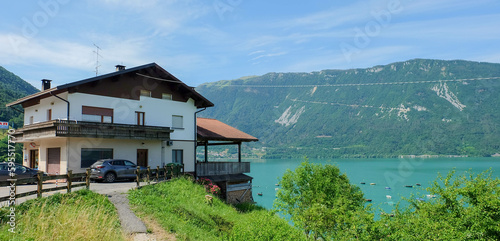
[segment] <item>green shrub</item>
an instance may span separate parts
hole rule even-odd
[[[500,179],[491,177],[491,171],[487,171],[477,175],[468,173],[455,177],[452,170],[446,177],[439,176],[427,190],[431,194],[437,197],[427,201],[420,201],[414,198],[408,199],[410,206],[401,210],[396,210],[394,217],[384,217],[378,222],[382,235],[391,240],[427,240],[431,239],[438,240],[500,240]]]

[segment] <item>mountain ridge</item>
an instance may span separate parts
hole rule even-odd
[[[312,157],[357,157],[413,155],[457,155],[488,156],[499,152],[500,116],[495,109],[500,103],[497,97],[500,90],[500,64],[459,60],[412,59],[368,68],[358,68],[345,70],[333,69],[309,72],[283,73],[272,72],[259,76],[205,83],[197,87],[198,91],[213,102],[216,106],[203,112],[201,116],[219,119],[259,138],[261,142],[252,146],[265,152],[267,158],[298,157],[305,155]]]

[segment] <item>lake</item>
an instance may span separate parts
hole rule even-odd
[[[493,158],[411,158],[389,159],[331,159],[327,160],[309,159],[310,163],[335,164],[340,168],[341,172],[346,173],[351,183],[360,187],[364,194],[366,199],[371,199],[373,205],[379,214],[381,207],[386,213],[390,213],[394,205],[403,197],[410,197],[412,193],[422,195],[427,199],[425,188],[429,186],[431,182],[435,180],[440,172],[445,177],[454,167],[456,171],[455,176],[471,169],[475,173],[479,173],[491,168],[493,177],[500,177],[500,158]],[[276,192],[278,180],[284,173],[288,169],[294,170],[304,159],[282,159],[260,160],[250,160],[251,164],[251,172],[249,175],[253,177],[253,192],[254,200],[260,205],[268,209],[272,208]],[[256,194],[262,192],[262,197]],[[367,184],[360,184],[364,182]],[[369,185],[373,183],[376,185]]]

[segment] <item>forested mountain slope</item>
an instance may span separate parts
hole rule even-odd
[[[4,68],[0,66],[0,121],[5,121],[14,122],[16,128],[21,127],[23,122],[22,118],[23,118],[22,114],[13,110],[5,108],[6,104],[28,95],[38,92],[39,90],[34,87],[16,75],[10,72]],[[23,108],[17,108],[21,110]]]
[[[451,61],[418,59],[364,69],[330,70],[308,73],[270,73],[263,75],[203,84],[196,88],[216,106],[201,112],[200,116],[216,118],[259,138],[260,142],[253,147],[265,147],[266,157],[340,157],[379,157],[405,155],[454,155],[487,156],[500,152],[500,64],[455,60]]]

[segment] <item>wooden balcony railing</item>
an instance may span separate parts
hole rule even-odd
[[[200,162],[196,164],[196,172],[197,176],[201,176],[222,175],[234,174],[249,173],[250,171],[250,162]]]
[[[55,120],[47,122],[39,123],[26,126],[22,129],[16,130],[16,136],[17,140],[27,139],[41,137],[54,137],[58,136],[63,137],[81,137],[100,138],[123,139],[145,139],[166,140],[170,139],[171,128],[167,127],[146,126],[109,123],[88,122],[80,121]]]

